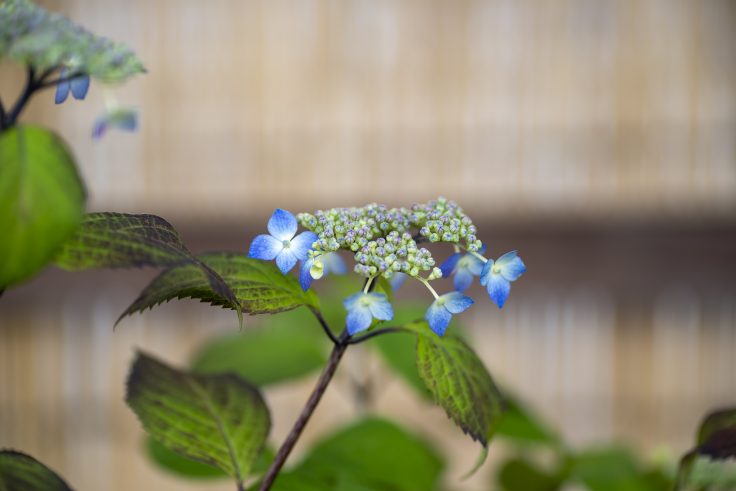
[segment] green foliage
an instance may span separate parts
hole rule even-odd
[[[563,482],[565,476],[558,473],[548,472],[528,460],[516,457],[508,460],[501,466],[498,476],[498,481],[501,487],[505,491],[555,491],[559,489]]]
[[[327,358],[325,336],[316,321],[306,309],[299,309],[271,318],[266,325],[220,336],[204,345],[195,356],[191,366],[193,371],[200,373],[217,373],[232,372],[260,386],[284,382],[309,374],[325,365]]]
[[[149,458],[160,468],[176,476],[188,479],[220,479],[228,476],[223,471],[215,467],[185,457],[164,446],[151,436],[148,436],[145,441],[146,449]],[[274,453],[271,448],[265,447],[251,468],[251,475],[258,475],[265,472],[274,457]]]
[[[698,447],[698,452],[703,455],[707,455],[716,459],[725,459],[731,457],[736,457],[736,408],[732,408],[714,412],[708,415],[701,424],[698,433],[697,441]]]
[[[118,83],[145,71],[141,62],[131,50],[122,44],[92,34],[63,16],[49,12],[27,0],[7,0],[0,5],[0,58],[6,56],[20,63],[34,67],[37,71],[43,71],[66,67],[73,73],[86,74],[103,82]]]
[[[65,481],[46,466],[27,454],[11,450],[0,450],[0,490],[5,491],[72,491]]]
[[[189,479],[223,478],[228,476],[224,471],[216,467],[194,460],[187,458],[165,446],[152,437],[148,436],[145,444],[148,457],[161,468],[175,475]]]
[[[77,271],[94,268],[122,268],[152,266],[162,267],[189,261],[192,257],[175,228],[160,216],[144,214],[140,215],[106,212],[85,214],[82,224],[73,236],[65,243],[56,260],[58,266],[71,271]]]
[[[139,418],[147,432],[167,447],[185,456],[219,468],[242,484],[263,446],[270,428],[269,412],[257,388],[233,374],[217,375],[200,375],[176,370],[144,354],[139,352],[128,379],[126,401]]]
[[[433,333],[425,322],[417,322],[404,327],[417,334],[416,356],[418,373],[437,403],[446,411],[448,415],[463,431],[486,447],[500,421],[503,410],[502,398],[485,366],[472,349],[459,338],[451,335],[440,337]]]
[[[628,450],[617,447],[605,447],[577,453],[572,459],[571,471],[571,479],[583,482],[590,491],[667,491],[671,490],[672,483],[668,478],[655,470],[644,469]]]
[[[712,491],[733,491],[736,487],[736,460],[732,458],[727,460],[719,459],[717,460],[706,457],[702,457],[695,460],[689,473],[687,485],[689,489],[705,490]]]
[[[175,298],[192,298],[227,308],[240,308],[244,311],[252,314],[281,312],[305,305],[316,307],[319,301],[313,291],[303,292],[296,278],[281,273],[274,263],[248,258],[246,254],[234,252],[216,252],[199,255],[199,261],[218,274],[233,292],[235,300],[228,300],[215,290],[197,265],[189,264],[178,265],[164,271],[149,284],[135,301],[124,311],[123,316],[142,311]]]
[[[190,274],[197,277],[212,294],[233,306],[241,318],[241,311],[233,293],[228,284],[210,267],[192,255],[173,226],[161,217],[147,214],[140,215],[104,212],[87,214],[81,225],[65,244],[56,259],[57,264],[64,269],[75,271],[93,268],[113,268],[180,265],[190,268]],[[134,311],[129,308],[118,320]]]
[[[59,137],[46,130],[31,126],[19,126],[0,133],[0,229],[3,235],[0,244],[0,289],[28,278],[52,260],[59,248],[78,226],[82,218],[86,197],[84,188],[69,150]]]
[[[729,408],[709,413],[701,423],[697,433],[696,446],[681,459],[678,471],[677,484],[677,489],[733,489],[728,486],[736,481],[735,461],[736,457],[736,408]]]
[[[336,433],[315,445],[308,455],[294,470],[280,474],[271,491],[360,491],[364,490],[411,491],[432,491],[438,488],[440,475],[444,466],[440,457],[425,442],[390,422],[375,418],[368,418]]]

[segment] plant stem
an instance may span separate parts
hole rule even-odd
[[[5,108],[3,102],[2,104],[2,100],[0,100],[0,129],[4,129],[5,128],[6,114]]]
[[[28,67],[27,73],[28,73],[26,84],[21,94],[8,115],[5,119],[3,129],[9,128],[14,125],[17,119],[35,90],[37,90],[37,82],[35,78],[35,71],[33,67]]]
[[[296,443],[330,382],[336,370],[338,365],[348,346],[349,336],[345,330],[340,336],[333,348],[327,365],[323,371],[317,383],[305,405],[287,437],[279,449],[275,458],[264,477],[258,491],[268,491],[273,484],[278,474]]]
[[[401,332],[407,332],[406,328],[398,327],[388,327],[384,328],[371,331],[364,335],[349,339],[346,344],[352,345],[361,343],[371,338],[385,334]]]
[[[325,333],[335,345],[339,343],[338,339],[335,335],[330,328],[319,310],[314,308],[310,308],[310,310],[314,315],[319,322],[323,329]]]

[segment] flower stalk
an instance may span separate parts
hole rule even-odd
[[[268,491],[272,486],[277,476],[301,435],[305,427],[326,390],[336,371],[338,365],[349,345],[350,336],[344,330],[333,348],[328,362],[300,414],[286,438],[282,444],[261,483],[258,491]]]

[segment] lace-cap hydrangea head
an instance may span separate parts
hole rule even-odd
[[[478,238],[476,226],[457,204],[442,197],[422,204],[415,204],[408,208],[391,208],[373,203],[360,207],[338,208],[294,215],[282,209],[275,210],[268,224],[269,235],[258,235],[250,245],[249,257],[274,261],[285,275],[300,261],[300,284],[305,290],[328,273],[343,274],[347,269],[339,253],[343,251],[351,254],[354,260],[353,273],[365,278],[364,289],[345,298],[346,328],[350,335],[370,329],[375,321],[387,321],[393,319],[393,309],[385,294],[372,291],[379,276],[389,280],[395,288],[408,278],[424,285],[433,298],[424,316],[431,329],[439,336],[443,336],[453,315],[462,313],[475,302],[464,293],[478,276],[489,297],[501,309],[510,294],[510,284],[524,274],[526,267],[516,251],[506,253],[496,260],[484,257],[486,248]],[[450,247],[449,255],[439,268],[431,252],[422,243],[444,243]],[[453,291],[438,294],[433,284],[442,277],[453,277]],[[297,223],[307,230],[297,235]]]

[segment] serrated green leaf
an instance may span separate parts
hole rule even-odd
[[[0,57],[8,57],[18,62],[29,65],[40,71],[52,70],[57,68],[66,67],[73,73],[83,73],[104,82],[120,82],[145,71],[141,62],[131,50],[124,45],[93,34],[61,15],[49,12],[27,0],[5,0],[0,6]]]
[[[0,289],[27,279],[51,261],[61,246],[77,228],[82,218],[86,197],[83,185],[69,150],[59,137],[42,128],[30,126],[18,126],[0,133],[0,228],[2,234],[0,248]]]
[[[129,315],[177,298],[192,298],[227,308],[233,308],[239,304],[243,311],[253,314],[282,312],[306,305],[316,307],[319,303],[317,297],[312,291],[304,292],[295,277],[281,273],[274,263],[250,258],[245,253],[229,252],[214,252],[197,256],[199,260],[217,273],[231,289],[238,302],[232,302],[224,298],[212,289],[202,273],[195,266],[187,264],[172,267],[163,272],[151,282],[121,316]]]
[[[167,221],[159,216],[147,214],[130,214],[106,212],[85,214],[82,224],[64,245],[56,258],[56,262],[61,268],[71,271],[77,271],[95,268],[124,268],[150,266],[162,267],[190,261],[194,258],[184,244],[176,229]]]
[[[195,460],[189,459],[177,453],[163,445],[148,434],[145,442],[146,452],[149,458],[156,466],[169,473],[187,479],[210,479],[215,480],[228,477],[227,474],[218,468]],[[259,475],[265,472],[273,459],[275,454],[271,448],[266,446],[253,465],[251,469],[251,475]]]
[[[5,491],[72,491],[66,482],[54,472],[34,458],[26,454],[11,450],[0,450],[0,490]]]
[[[67,270],[76,271],[93,268],[122,268],[152,266],[166,266],[177,265],[190,268],[201,281],[206,284],[207,289],[237,310],[242,326],[242,317],[240,308],[230,287],[217,273],[199,259],[193,256],[184,244],[176,229],[167,221],[159,216],[147,214],[129,214],[106,212],[86,214],[82,223],[75,232],[64,244],[56,259],[56,264]]]
[[[272,384],[288,381],[308,374],[323,367],[327,361],[327,339],[317,322],[306,309],[298,309],[281,315],[272,317],[263,325],[238,332],[226,333],[206,343],[196,354],[191,365],[192,370],[199,373],[234,373],[261,387]]]
[[[406,491],[433,491],[437,489],[444,464],[441,458],[425,441],[388,421],[376,418],[368,418],[335,433],[315,445],[304,460],[293,470],[279,475],[271,491],[342,491],[375,490]]]
[[[187,457],[219,468],[234,478],[241,485],[265,443],[270,427],[270,416],[264,401],[258,389],[234,374],[214,375],[200,375],[176,370],[140,352],[132,368],[127,385],[126,401],[136,414],[148,433],[169,448]]]
[[[420,376],[434,397],[436,403],[442,407],[450,418],[467,434],[484,446],[488,443],[500,421],[503,410],[503,404],[501,395],[484,365],[472,349],[459,338],[451,335],[440,337],[432,332],[426,322],[417,322],[403,326],[407,329],[417,334],[417,368]]]
[[[160,468],[172,474],[189,479],[215,479],[228,477],[226,473],[218,468],[195,460],[189,459],[163,445],[154,438],[149,435],[146,439],[146,452],[149,458]]]

